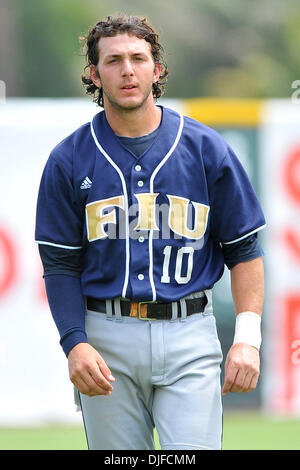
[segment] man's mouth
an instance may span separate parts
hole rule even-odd
[[[135,85],[129,84],[128,85],[124,85],[121,89],[128,90],[135,89],[136,87]]]

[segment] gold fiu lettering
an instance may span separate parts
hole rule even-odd
[[[119,207],[123,210],[125,206],[124,203],[124,196],[118,196],[98,201],[88,204],[86,207],[87,227],[88,231],[88,240],[91,241],[98,239],[106,238],[108,236],[104,230],[104,225],[110,223],[116,224],[116,212],[113,208],[109,213],[105,214],[102,212],[110,207]]]
[[[140,193],[135,195],[138,201],[138,210],[139,208],[138,214],[139,214],[137,226],[136,225],[135,230],[160,230],[156,223],[155,204],[158,193]]]
[[[170,204],[169,215],[169,226],[173,232],[187,238],[192,239],[198,239],[202,238],[204,234],[206,229],[209,209],[209,206],[192,201],[191,202],[195,210],[194,227],[192,230],[187,227],[188,212],[189,206],[189,201],[188,199],[172,195],[167,195]]]
[[[178,235],[191,239],[198,239],[202,238],[206,230],[209,210],[209,206],[181,197],[173,195],[167,195],[169,201],[168,218],[168,223],[171,230]],[[104,226],[110,223],[117,224],[116,215],[116,211],[114,208],[108,213],[103,212],[111,207],[118,207],[125,210],[124,196],[120,195],[115,197],[97,201],[86,205],[86,214],[88,234],[89,241],[100,239],[108,237],[108,235],[104,230]],[[156,200],[159,193],[140,193],[134,195],[138,202],[138,220],[134,230],[159,230],[156,218]],[[188,227],[188,219],[190,202],[194,209],[194,220],[193,227]]]

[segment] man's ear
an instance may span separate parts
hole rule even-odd
[[[159,81],[160,76],[162,68],[161,64],[159,63],[155,63],[154,74],[153,79],[153,83],[155,83]]]
[[[90,76],[94,84],[99,88],[101,88],[101,82],[97,68],[95,65],[91,65],[90,68]]]

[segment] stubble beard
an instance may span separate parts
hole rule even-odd
[[[105,105],[105,98],[113,108],[118,111],[123,113],[132,112],[140,109],[144,106],[148,99],[150,94],[152,94],[152,83],[148,90],[144,93],[140,101],[136,103],[132,103],[124,104],[120,103],[111,95],[103,84],[102,83],[103,100]]]

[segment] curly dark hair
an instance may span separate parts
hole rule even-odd
[[[153,97],[157,99],[162,96],[164,91],[168,73],[168,69],[163,57],[164,51],[158,40],[158,35],[153,28],[144,17],[121,15],[114,17],[108,16],[106,20],[98,21],[89,31],[87,36],[79,38],[84,42],[85,49],[86,65],[84,69],[86,71],[92,65],[97,66],[99,58],[99,54],[98,43],[101,37],[112,37],[118,34],[127,33],[145,40],[150,43],[153,60],[161,65],[161,72],[158,82],[152,84],[152,89]],[[80,77],[85,88],[86,93],[92,96],[94,101],[100,106],[104,107],[103,93],[102,88],[98,88],[93,82],[89,74]]]

